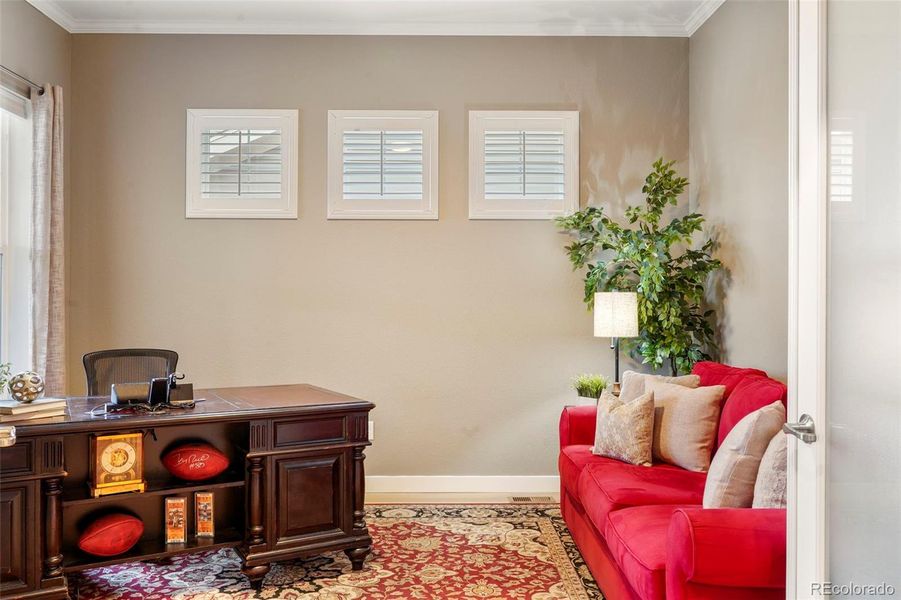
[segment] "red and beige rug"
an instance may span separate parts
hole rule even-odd
[[[107,599],[130,600],[231,600],[267,599],[302,600],[408,599],[569,600],[595,600],[603,598],[571,539],[556,505],[376,505],[368,507],[368,522],[375,545],[363,571],[353,572],[343,552],[274,565],[266,578],[261,592],[255,592],[241,573],[238,558],[231,549],[177,557],[168,565],[137,563],[94,569],[72,579],[72,597],[84,600]]]

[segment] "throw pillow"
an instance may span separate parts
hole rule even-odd
[[[655,406],[653,452],[655,458],[691,471],[704,472],[708,470],[714,445],[724,387],[723,385],[695,388],[691,388],[648,378],[645,383],[646,390],[653,393]]]
[[[781,401],[776,401],[746,415],[734,426],[718,449],[711,463],[704,490],[703,503],[704,508],[747,508],[752,506],[760,463],[773,436],[780,431],[785,419],[785,408]]]
[[[698,388],[701,378],[697,375],[688,375],[673,377],[639,373],[628,370],[623,373],[621,389],[619,397],[625,402],[629,402],[644,394],[646,390],[646,382],[651,380],[661,382],[671,383],[691,388]]]
[[[754,489],[752,508],[786,508],[787,450],[787,436],[779,430],[771,440],[761,460]]]
[[[598,402],[595,444],[592,450],[595,454],[620,460],[637,465],[650,465],[652,460],[652,445],[654,410],[654,401],[651,393],[646,393],[627,404],[607,390],[604,390]]]

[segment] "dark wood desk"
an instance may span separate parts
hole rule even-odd
[[[92,416],[91,410],[109,400],[104,397],[69,398],[67,416],[17,424],[17,444],[0,450],[0,594],[4,598],[66,598],[66,575],[94,567],[233,546],[242,558],[244,574],[258,588],[273,562],[343,549],[359,571],[372,543],[364,519],[364,449],[368,444],[368,415],[373,403],[308,385],[200,389],[195,392],[196,408],[155,415],[144,414]],[[145,491],[92,498],[88,491],[90,437],[93,433],[144,431]],[[145,523],[144,537],[132,550],[118,557],[102,558],[84,554],[75,546],[83,526],[100,511],[116,508],[138,515]],[[160,456],[176,442],[203,439],[228,454],[231,468],[210,482],[189,482],[172,478],[161,464]],[[166,545],[163,528],[163,498],[178,495],[188,496],[188,542]],[[193,538],[193,491],[214,491],[216,538]]]

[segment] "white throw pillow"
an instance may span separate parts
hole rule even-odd
[[[781,401],[776,401],[744,416],[733,428],[726,437],[713,458],[705,485],[703,504],[704,508],[748,508],[752,506],[755,495],[755,486],[761,461],[774,435],[780,432],[785,419],[785,408]]]
[[[652,449],[654,409],[653,394],[647,393],[627,404],[607,390],[604,390],[598,402],[596,434],[593,453],[637,465],[650,465],[652,461]]]
[[[761,460],[754,489],[752,508],[786,508],[787,450],[787,436],[780,430],[771,440]]]
[[[691,471],[706,472],[710,465],[725,386],[720,385],[692,388],[648,378],[645,383],[645,390],[653,393],[655,406],[653,452],[655,458]]]
[[[629,370],[626,370],[623,375],[619,397],[622,401],[627,403],[644,394],[646,390],[646,381],[652,381],[670,383],[690,388],[697,388],[700,383],[700,377],[697,375],[688,375],[673,377],[640,373]]]

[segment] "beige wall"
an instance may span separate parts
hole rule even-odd
[[[71,35],[24,0],[0,0],[0,64],[31,80],[41,84],[49,82],[68,88],[70,75]]]
[[[787,371],[787,338],[788,142],[787,119],[788,12],[786,2],[729,0],[690,38],[690,85],[691,193],[693,207],[707,216],[709,225],[721,244],[717,256],[724,262],[728,275],[720,280],[726,299],[720,309],[723,359],[734,364],[765,369],[772,375],[784,379]]]
[[[601,202],[629,193],[632,202],[653,159],[662,154],[688,163],[688,43],[687,39],[615,38],[440,38],[75,35],[73,51],[74,109],[71,207],[73,211],[70,366],[74,391],[82,390],[80,356],[84,351],[117,346],[165,346],[181,352],[180,368],[199,386],[308,381],[376,401],[374,446],[368,454],[368,474],[554,475],[559,409],[574,395],[568,388],[570,376],[581,371],[613,371],[609,347],[592,337],[591,318],[581,301],[581,279],[571,271],[561,246],[567,241],[549,222],[467,220],[467,109],[580,109],[582,201]],[[184,156],[185,108],[300,108],[300,219],[290,221],[184,220]],[[438,109],[440,113],[440,221],[425,222],[326,221],[326,113],[327,109]]]

